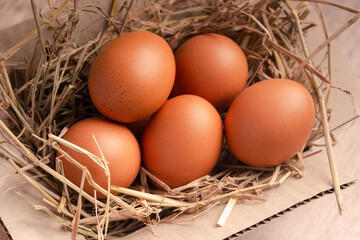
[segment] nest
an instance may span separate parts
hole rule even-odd
[[[36,28],[17,44],[0,55],[2,104],[0,109],[7,115],[6,124],[2,120],[0,130],[4,139],[14,147],[15,152],[1,143],[0,147],[9,155],[8,160],[25,180],[40,193],[44,204],[41,208],[71,231],[74,239],[78,232],[90,239],[108,239],[118,236],[123,236],[145,225],[153,226],[162,221],[175,221],[178,215],[186,213],[197,213],[191,220],[203,212],[218,204],[225,203],[232,199],[264,201],[261,192],[280,185],[289,177],[302,177],[304,169],[303,154],[317,138],[324,136],[327,148],[331,149],[332,137],[328,124],[330,113],[327,103],[331,87],[331,66],[330,41],[358,19],[354,18],[333,35],[329,36],[324,20],[322,24],[326,40],[310,55],[303,37],[307,30],[316,24],[306,20],[309,11],[307,3],[301,2],[244,0],[240,1],[228,0],[214,1],[210,0],[158,1],[146,0],[141,1],[113,1],[110,11],[93,4],[79,6],[78,1],[66,1],[57,6],[48,6],[48,10],[36,11],[36,5],[32,3]],[[306,87],[312,95],[316,104],[316,122],[310,139],[301,151],[291,160],[272,168],[257,168],[243,165],[231,155],[225,144],[218,164],[210,175],[201,178],[185,186],[174,189],[166,187],[164,191],[153,189],[147,183],[149,178],[157,179],[142,168],[138,178],[130,189],[114,186],[104,189],[96,184],[88,171],[77,164],[84,172],[83,176],[99,192],[107,196],[103,201],[87,194],[63,176],[61,166],[55,155],[61,143],[97,159],[88,152],[61,139],[62,135],[67,128],[80,119],[99,115],[90,100],[87,87],[87,77],[92,61],[101,48],[122,33],[145,30],[153,32],[164,38],[174,50],[187,39],[197,34],[215,32],[228,36],[240,45],[247,56],[249,67],[249,77],[247,85],[270,78],[288,78],[296,80]],[[11,62],[11,57],[30,43],[36,38],[36,45],[31,59],[26,59],[22,62]],[[328,73],[324,72],[311,61],[323,48],[327,49],[322,60],[328,64]],[[342,207],[336,170],[330,153],[329,158],[340,211]],[[83,21],[84,15],[91,15],[93,20],[79,30],[78,24]],[[359,11],[337,4],[321,1],[339,8],[359,15]],[[82,39],[77,37],[96,24],[96,33],[85,33]],[[316,3],[319,16],[323,21],[321,5]],[[110,189],[118,194],[110,194]],[[68,156],[68,160],[77,163]]]

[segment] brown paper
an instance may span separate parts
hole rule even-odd
[[[325,154],[320,154],[305,159],[305,177],[300,179],[294,178],[289,178],[279,187],[264,191],[263,197],[266,198],[266,202],[248,201],[237,201],[237,202],[223,227],[217,227],[216,223],[226,205],[220,205],[201,215],[196,220],[191,221],[193,215],[185,214],[176,219],[180,223],[160,223],[154,229],[157,236],[155,237],[151,229],[145,227],[126,237],[125,239],[206,239],[210,237],[216,239],[225,238],[237,233],[242,233],[259,225],[265,223],[281,213],[294,209],[298,206],[324,194],[331,192],[332,184],[328,162]],[[69,239],[71,234],[63,230],[60,223],[46,220],[49,216],[40,210],[36,210],[26,199],[18,194],[24,195],[32,202],[44,205],[39,196],[29,185],[24,184],[1,195],[0,216],[14,240],[31,239],[53,239]],[[345,89],[351,89],[358,102],[360,94],[360,83],[357,78],[338,49],[333,48],[333,71],[335,85]],[[350,96],[334,89],[330,103],[333,110],[333,116],[330,123],[332,128],[355,116]],[[32,30],[34,26],[32,20],[30,20],[0,32],[0,53],[6,50]],[[323,40],[323,32],[318,28],[312,30],[308,35],[310,51],[317,47]],[[17,175],[7,178],[5,182],[0,180],[0,194],[16,184],[24,182],[22,178]],[[5,175],[15,171],[6,160],[6,155],[0,158],[0,178]],[[22,58],[31,56],[35,41],[15,55],[12,61]],[[347,186],[354,181],[354,177],[348,176],[339,170],[341,184]],[[83,37],[93,36],[97,27],[101,26],[101,22],[92,27],[85,35],[83,31]],[[83,24],[91,21],[92,17],[88,17]]]
[[[26,183],[24,183],[24,179],[19,175],[14,175],[4,178],[2,177],[15,172],[14,168],[6,161],[7,157],[1,152],[0,163],[0,216],[7,229],[14,240],[36,240],[49,239],[50,235],[52,240],[59,240],[70,239],[70,233],[65,231],[59,223],[50,219],[49,215],[40,209],[36,209],[35,203],[41,206],[47,205],[41,200],[39,193]],[[84,239],[83,236],[78,236],[79,240]],[[11,189],[15,186],[18,186],[14,189]],[[48,208],[52,210],[51,207]]]
[[[264,192],[263,197],[266,198],[266,202],[237,202],[223,227],[218,227],[216,223],[221,214],[224,209],[225,205],[216,206],[208,212],[201,215],[194,221],[189,221],[195,215],[183,215],[176,219],[178,221],[188,221],[180,223],[160,223],[154,228],[155,236],[150,228],[144,228],[124,238],[125,239],[207,239],[210,235],[212,239],[221,239],[229,237],[235,234],[242,234],[288,211],[296,209],[297,207],[323,195],[333,192],[331,176],[329,169],[329,165],[325,151],[321,153],[305,159],[305,177],[300,179],[292,178],[286,180],[283,185]],[[351,90],[353,98],[347,94],[339,90],[335,89],[332,91],[329,105],[332,110],[332,117],[330,121],[330,128],[332,129],[342,124],[356,115],[353,101],[360,103],[360,81],[348,62],[337,47],[332,44],[333,85],[342,89]],[[307,33],[306,38],[310,52],[316,49],[324,40],[324,34],[320,27],[315,27]],[[344,188],[355,181],[354,177],[346,175],[339,170],[340,183]],[[313,13],[310,17],[313,21],[318,22]],[[317,56],[315,62],[321,57]],[[337,211],[337,209],[332,209],[332,211]]]
[[[124,238],[125,240],[137,239],[205,239],[205,236],[211,236],[212,239],[223,239],[228,237],[235,233],[244,232],[256,227],[258,225],[270,220],[281,213],[285,212],[326,193],[332,192],[332,184],[326,155],[319,154],[305,159],[305,163],[306,169],[304,178],[289,178],[280,186],[270,190],[264,191],[263,196],[266,200],[266,202],[249,201],[237,202],[223,227],[218,227],[216,223],[222,212],[225,206],[224,205],[216,206],[209,211],[201,215],[196,220],[191,221],[193,214],[185,214],[175,219],[180,223],[160,223],[154,229],[157,236],[154,236],[150,228],[144,228]],[[356,179],[340,172],[340,182],[345,187]],[[337,212],[337,209],[332,210]]]
[[[23,178],[17,175],[2,179],[2,177],[15,172],[14,168],[7,162],[6,157],[2,151],[0,151],[0,217],[14,240],[42,240],[46,240],[50,238],[54,240],[59,240],[70,239],[71,232],[65,231],[60,223],[52,220],[50,216],[40,209],[36,209],[31,203],[46,206],[53,211],[52,207],[46,205],[41,199],[37,191],[27,184],[23,184],[17,188],[4,192],[16,185],[24,182]],[[20,41],[32,31],[35,27],[33,19],[28,20],[4,30],[0,31],[0,55]],[[100,28],[104,26],[104,21],[99,21],[100,17],[93,13],[84,13],[77,26],[77,30],[73,36],[78,43],[84,42],[96,37]],[[38,39],[34,39],[12,57],[9,62],[23,61],[25,57],[30,60]],[[108,1],[98,5],[101,5],[105,12],[109,12],[111,2]],[[79,6],[89,4],[96,4],[96,2],[84,0]],[[79,240],[85,237],[78,235]]]

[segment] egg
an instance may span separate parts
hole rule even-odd
[[[172,95],[175,96],[182,94],[193,94],[204,98],[210,102],[220,112],[226,109],[245,86],[248,75],[248,66],[246,58],[242,50],[234,41],[227,37],[219,34],[210,33],[208,34],[202,34],[191,38],[182,44],[175,52],[176,72],[176,77]]]
[[[128,187],[133,183],[139,171],[141,162],[141,154],[139,145],[135,137],[127,128],[120,124],[101,118],[94,117],[81,120],[70,127],[62,138],[82,148],[101,158],[101,151],[107,161],[110,174],[111,185],[124,187]],[[107,178],[104,169],[96,163],[89,157],[61,144],[60,147],[73,158],[88,169],[94,181],[107,191]],[[71,163],[67,160],[58,151],[57,155],[62,160],[65,176],[73,183],[80,187],[82,174],[82,170]],[[94,196],[94,189],[86,180],[83,190],[90,195]],[[97,191],[97,197],[103,197],[105,196]]]
[[[120,122],[135,122],[149,117],[163,105],[167,99],[173,86],[175,78],[175,61],[173,53],[170,47],[164,39],[154,33],[138,31],[125,34],[114,40],[102,49],[93,62],[90,69],[88,80],[88,86],[91,99],[96,108],[105,116],[113,120]]]
[[[284,79],[271,79],[256,83],[246,89],[239,94],[229,108],[225,120],[225,134],[228,146],[233,155],[241,161],[251,166],[264,167],[274,166],[283,162],[294,156],[306,143],[312,131],[315,119],[315,109],[313,100],[307,89],[300,84],[292,80]]]
[[[217,111],[209,102],[202,98],[194,95],[180,95],[169,100],[164,104],[156,114],[152,116],[145,128],[142,139],[142,158],[145,169],[167,184],[171,188],[179,187],[207,174],[213,169],[216,164],[222,149],[223,137],[223,132],[222,121]]]
[[[151,117],[148,117],[139,121],[128,123],[124,123],[123,125],[127,127],[134,135],[140,144],[143,132],[147,123],[150,118]]]

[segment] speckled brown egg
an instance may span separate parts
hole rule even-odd
[[[101,118],[87,118],[80,121],[71,126],[62,138],[82,148],[101,158],[101,150],[107,162],[110,173],[111,185],[129,187],[135,179],[139,171],[141,162],[141,155],[139,145],[135,137],[127,128],[120,124]],[[61,148],[66,152],[74,159],[84,166],[86,166],[95,182],[107,191],[107,178],[103,169],[89,157],[83,154],[62,145]],[[65,175],[68,179],[78,186],[80,186],[82,174],[80,169],[62,157],[62,159]],[[84,191],[91,195],[94,195],[94,188],[89,185],[86,180],[84,187]],[[105,196],[97,191],[97,197],[103,197]],[[96,141],[98,142],[99,146],[97,146]],[[60,156],[59,151],[57,156]]]
[[[189,94],[199,95],[209,101],[220,112],[226,109],[245,86],[248,74],[248,67],[247,60],[241,48],[231,39],[223,35],[212,33],[207,34],[202,34],[191,38],[182,44],[175,52],[176,70],[176,77],[172,95]]]
[[[220,116],[216,110],[209,102],[202,98],[194,95],[181,95],[168,100],[160,109],[149,121],[144,131],[142,139],[142,151],[143,165],[148,171],[167,184],[171,188],[179,187],[207,174],[212,170],[217,162],[222,148],[223,138],[223,133],[222,122]]]
[[[239,160],[249,165],[261,167],[267,167],[279,164],[294,156],[303,147],[310,135],[315,121],[315,111],[313,99],[305,87],[295,81],[284,79],[271,79],[259,82],[242,91],[230,106],[225,119],[225,133],[227,142],[230,150]]]
[[[89,74],[88,84],[89,88],[90,96],[96,108],[105,116],[113,120],[121,122],[135,122],[150,116],[164,104],[168,97],[174,84],[175,74],[175,62],[173,53],[170,47],[164,39],[154,33],[139,31],[125,34],[114,40],[101,50],[97,57],[93,61]]]

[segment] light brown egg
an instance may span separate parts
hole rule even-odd
[[[164,104],[168,97],[174,84],[175,74],[175,62],[173,53],[170,47],[164,39],[154,33],[138,31],[126,34],[119,37],[102,49],[92,64],[89,74],[88,84],[89,88],[90,96],[96,108],[105,116],[113,120],[121,122],[135,122],[150,116]]]
[[[144,167],[151,173],[167,184],[171,188],[179,187],[207,174],[211,171],[217,162],[222,148],[223,138],[223,133],[222,122],[220,116],[216,110],[209,102],[202,98],[194,95],[181,95],[168,100],[157,113],[153,116],[148,123],[143,134],[142,143],[142,155]]]
[[[182,94],[192,94],[200,96],[209,101],[220,112],[226,109],[245,86],[248,74],[248,66],[246,58],[242,50],[234,41],[227,37],[219,34],[210,33],[194,36],[181,45],[175,52],[176,70],[176,77],[172,95],[175,96]]]
[[[141,155],[139,145],[133,134],[124,126],[108,120],[100,118],[88,118],[80,121],[71,126],[62,138],[86,150],[101,158],[100,148],[105,158],[108,163],[108,167],[110,172],[111,185],[129,187],[135,179],[139,171],[141,162]],[[64,146],[60,147],[74,159],[84,166],[86,166],[95,182],[107,191],[107,178],[103,169],[89,157],[83,154]],[[82,174],[80,169],[62,157],[62,159],[65,175],[68,179],[78,186],[80,186]],[[84,187],[84,191],[91,195],[94,195],[94,188],[89,185],[86,180]],[[104,197],[104,195],[97,192],[97,197]],[[99,148],[94,140],[94,136],[99,145]]]
[[[253,85],[241,92],[231,105],[227,113],[225,120],[225,134],[229,148],[234,155],[241,161],[249,165],[261,167],[267,167],[279,164],[294,156],[303,147],[310,135],[315,121],[315,111],[313,99],[305,87],[295,81],[284,79],[272,79],[262,81]]]

